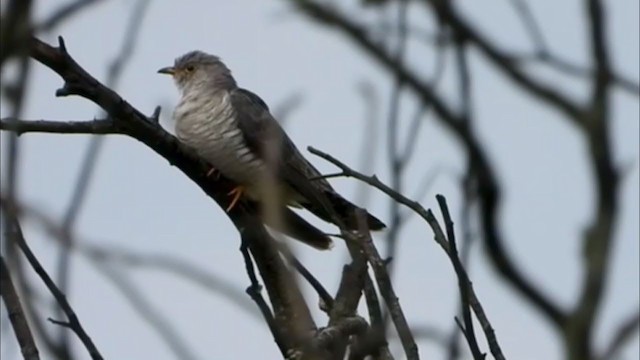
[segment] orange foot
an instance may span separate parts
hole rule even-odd
[[[244,186],[239,185],[233,189],[227,194],[234,197],[233,198],[230,204],[227,208],[226,211],[228,212],[236,205],[238,201],[245,191],[245,190]]]
[[[218,179],[220,175],[216,168],[212,167],[211,167],[209,171],[206,173],[206,177],[209,177],[214,176],[214,179]]]

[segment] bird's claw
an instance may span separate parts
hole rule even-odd
[[[219,179],[220,175],[220,172],[215,168],[213,167],[212,166],[206,174],[207,179],[208,178],[213,176],[215,180]]]
[[[237,186],[231,190],[228,194],[229,196],[233,196],[233,198],[231,201],[230,205],[227,207],[226,212],[228,212],[236,205],[238,201],[245,191],[244,187],[242,186]]]
[[[303,354],[303,353],[301,350],[297,349],[289,349],[287,352],[285,360],[298,360],[302,358]]]

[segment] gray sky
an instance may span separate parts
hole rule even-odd
[[[164,105],[163,126],[172,130],[169,116],[179,97],[171,80],[155,73],[158,68],[171,64],[174,58],[196,48],[222,56],[241,86],[257,92],[272,108],[298,91],[305,99],[287,121],[287,131],[302,150],[309,144],[357,167],[364,126],[378,126],[376,174],[386,181],[384,125],[372,123],[356,85],[364,81],[373,84],[382,100],[380,113],[385,114],[393,80],[341,37],[293,14],[284,1],[152,1],[132,59],[117,91],[137,108],[149,114],[158,103]],[[565,308],[573,305],[581,281],[581,236],[593,213],[592,181],[585,155],[585,143],[560,115],[512,88],[509,82],[473,53],[472,60],[476,119],[481,137],[495,163],[504,188],[501,224],[510,253],[527,275]],[[219,207],[177,170],[145,146],[130,138],[112,136],[107,139],[77,231],[89,241],[134,249],[141,253],[172,254],[206,269],[234,284],[240,292],[249,284],[240,252],[238,234]],[[233,303],[165,273],[151,270],[134,270],[131,279],[157,309],[175,327],[198,359],[252,358],[277,358],[279,353],[265,324]],[[639,243],[638,100],[618,91],[614,97],[612,135],[617,166],[628,169],[624,177],[611,276],[605,307],[599,318],[597,344],[608,344],[611,329],[639,306]],[[74,256],[71,301],[85,327],[107,359],[174,359],[172,353],[118,292],[89,262]],[[396,263],[395,286],[411,326],[432,325],[450,331],[458,298],[457,284],[446,256],[434,242],[428,225],[415,218],[403,231]],[[478,246],[472,254],[471,278],[508,359],[559,359],[563,352],[550,327],[496,277]],[[21,137],[20,198],[58,219],[64,214],[89,137],[32,135]],[[132,1],[118,0],[97,6],[42,39],[53,44],[57,35],[64,36],[69,52],[89,73],[104,81],[107,65],[118,51]],[[582,2],[540,0],[530,2],[552,49],[569,60],[588,66]],[[94,105],[81,98],[54,98],[60,79],[44,66],[33,64],[24,119],[88,120],[98,113]],[[442,165],[461,173],[465,163],[454,139],[429,117],[420,132],[420,144],[406,182],[407,196],[416,192],[422,175]],[[609,37],[615,66],[619,72],[637,81],[639,60],[638,1],[609,1]],[[476,23],[506,46],[527,50],[527,37],[507,1],[459,2]],[[346,254],[339,243],[330,253],[296,246],[301,260],[334,293]],[[36,225],[26,223],[26,237],[48,270],[53,270],[58,249]],[[453,214],[459,214],[461,194],[450,175],[439,176],[422,204],[437,209],[433,196],[440,192],[448,198]],[[551,71],[537,73],[578,97],[584,95],[584,82],[564,79]],[[372,190],[369,211],[387,220],[388,198]],[[352,178],[331,181],[342,194],[352,199],[359,185]],[[433,53],[412,52],[408,61],[433,71]],[[419,343],[424,358],[440,357],[441,349],[428,340]],[[40,1],[35,10],[40,19],[63,1]],[[625,352],[627,360],[640,357],[638,336]],[[413,99],[405,99],[402,112],[407,119],[415,111]],[[308,155],[322,172],[335,171],[328,163]],[[442,86],[454,101],[451,75]],[[311,304],[318,302],[313,291],[306,289]],[[327,323],[322,314],[316,310],[318,324]]]

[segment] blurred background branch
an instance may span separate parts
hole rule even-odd
[[[542,5],[522,0],[508,0],[504,14],[492,11],[490,20],[502,25],[487,26],[469,4],[439,0],[356,0],[346,3],[322,0],[283,0],[296,24],[272,40],[251,26],[246,8],[239,21],[220,4],[195,31],[184,22],[206,11],[174,11],[171,30],[150,25],[169,17],[145,0],[127,3],[118,21],[109,21],[109,31],[90,28],[94,42],[121,43],[106,69],[105,87],[85,71],[67,52],[62,40],[56,49],[30,37],[45,36],[114,5],[101,0],[66,0],[38,18],[40,2],[9,0],[2,3],[0,58],[3,97],[2,212],[2,295],[5,312],[14,321],[3,324],[2,344],[17,345],[23,358],[79,359],[78,346],[85,345],[94,359],[102,357],[87,333],[64,297],[79,294],[69,284],[82,276],[80,264],[72,266],[76,256],[87,261],[166,345],[167,356],[179,359],[199,359],[201,334],[190,334],[161,306],[165,302],[146,293],[146,282],[132,280],[143,268],[195,286],[231,305],[233,322],[240,312],[269,331],[282,358],[381,359],[431,357],[434,351],[448,359],[506,358],[501,350],[515,358],[525,350],[515,348],[508,323],[527,316],[502,314],[502,285],[546,324],[547,343],[554,339],[562,346],[560,358],[580,360],[623,358],[637,342],[640,319],[636,308],[611,322],[612,299],[631,296],[611,290],[617,273],[635,279],[638,270],[621,269],[616,245],[635,241],[619,225],[635,214],[628,204],[636,185],[623,185],[621,163],[638,163],[618,150],[637,132],[637,118],[630,122],[618,94],[637,108],[640,84],[617,59],[623,38],[614,30],[621,6],[597,0],[579,0],[578,14],[561,14],[569,25],[581,20],[587,25],[566,36],[582,35],[587,51],[579,57],[560,46],[550,24],[557,18],[541,12]],[[81,227],[97,169],[105,134],[118,134],[139,140],[181,171],[224,209],[231,182],[207,177],[208,168],[158,125],[159,109],[146,116],[113,91],[136,65],[136,54],[145,54],[144,69],[167,65],[163,49],[195,45],[231,59],[236,48],[243,49],[236,75],[247,78],[258,64],[267,77],[284,70],[295,89],[309,82],[315,88],[275,95],[285,100],[271,109],[281,123],[308,116],[330,129],[331,141],[346,133],[344,146],[359,143],[353,169],[342,153],[310,151],[341,168],[325,178],[357,177],[355,203],[369,208],[380,204],[376,188],[385,193],[389,227],[378,243],[363,226],[356,234],[342,232],[348,257],[341,273],[326,253],[309,258],[271,237],[256,216],[255,204],[248,202],[226,214],[241,237],[241,253],[233,255],[234,268],[218,257],[198,265],[173,246],[170,253],[114,245],[140,236],[100,234],[98,242],[82,231],[99,232],[95,222]],[[538,206],[549,195],[513,182],[513,160],[533,169],[549,159],[523,155],[515,125],[533,139],[537,124],[521,124],[525,102],[561,127],[567,144],[578,139],[591,187],[579,196],[593,199],[574,239],[567,239],[536,212],[552,213],[572,227],[574,214]],[[51,216],[51,205],[38,202],[20,168],[33,163],[18,136],[30,132],[61,134],[93,134],[81,160],[70,198]],[[97,120],[60,121],[40,107],[28,107],[47,81],[30,82],[31,64],[29,55],[60,75],[66,83],[57,96],[81,95],[106,110]],[[541,273],[546,260],[518,246],[532,238],[515,226],[514,218],[548,227],[545,256],[561,254],[564,259],[577,258],[576,270],[566,264],[562,278],[575,279],[573,292],[559,293]],[[357,55],[363,69],[344,67],[354,78],[345,79],[337,52],[314,37],[299,50],[289,37],[300,23],[321,25],[316,32],[331,31],[343,47]],[[414,250],[423,244],[406,241],[426,234],[413,232],[416,218],[428,223],[454,270],[447,279],[429,253]],[[19,225],[44,227],[57,259],[35,241],[15,241]],[[170,187],[162,189],[163,206],[176,217],[197,218],[195,208],[179,206]],[[347,103],[358,102],[358,94],[365,108],[362,124],[348,129],[340,116],[351,117]],[[336,90],[343,81],[361,81],[350,100],[340,101],[344,94],[318,85],[331,78]],[[121,88],[131,101],[157,96],[152,82],[144,82],[144,91]],[[482,91],[523,93],[523,97],[491,103]],[[536,197],[526,201],[527,212],[516,212],[511,205],[524,189]],[[279,68],[268,68],[280,40],[288,43]],[[447,194],[436,198],[443,216],[442,227],[427,205],[435,192]],[[326,68],[306,68],[304,53],[316,51]],[[250,281],[247,289],[230,276],[243,264]],[[527,181],[533,184],[557,176],[550,166]],[[214,30],[223,15],[243,26],[226,26],[223,37]],[[148,26],[162,48],[144,41],[143,26]],[[435,317],[443,302],[452,306],[446,322]],[[435,287],[435,277],[447,280],[454,294]],[[536,154],[547,148],[547,135],[538,139]],[[194,319],[226,310],[213,305],[207,314],[194,314]],[[492,118],[498,111],[511,119],[508,123]],[[475,257],[475,243],[482,245],[485,257]],[[38,279],[24,261],[25,256],[43,278]],[[330,120],[330,108],[339,109],[337,123]],[[581,250],[565,254],[567,241]],[[71,31],[65,36],[78,45],[82,42]],[[123,40],[116,40],[114,27],[122,28]],[[59,313],[47,323],[47,308]],[[453,161],[442,154],[452,152],[462,160]],[[317,114],[316,101],[323,101],[324,112]],[[251,32],[251,46],[239,41]],[[52,137],[33,136],[34,144]],[[552,198],[555,207],[568,198]],[[380,151],[387,152],[383,164],[378,159]],[[206,334],[212,348],[217,337]],[[395,324],[395,331],[387,331],[385,324]],[[157,175],[148,183],[162,184]],[[297,75],[309,75],[296,85]],[[496,145],[502,137],[510,146]],[[81,340],[69,336],[70,327]],[[317,133],[310,140],[323,142]],[[484,266],[496,271],[487,276]],[[51,266],[54,280],[45,272]]]
[[[80,169],[72,195],[62,220],[63,231],[70,234],[74,232],[74,225],[82,209],[93,174],[99,163],[98,159],[102,146],[104,138],[99,136],[94,136],[89,141]],[[138,0],[135,4],[126,29],[120,50],[109,65],[107,71],[106,86],[115,89],[125,69],[126,65],[134,56],[137,39],[149,6],[150,0]],[[57,263],[56,272],[57,282],[63,292],[67,293],[70,289],[72,260],[69,250],[70,246],[61,246]],[[96,2],[96,0],[70,2],[67,6],[61,8],[55,13],[42,25],[46,28],[51,28],[76,12]],[[61,346],[69,348],[67,332],[62,328],[58,335]],[[63,238],[68,241],[71,236]]]

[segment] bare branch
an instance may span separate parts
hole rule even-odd
[[[94,261],[109,262],[118,267],[142,267],[154,269],[167,272],[179,276],[200,286],[209,291],[227,298],[230,303],[240,308],[245,312],[251,315],[257,315],[255,309],[244,293],[231,283],[224,279],[212,273],[198,267],[185,260],[174,257],[161,254],[139,254],[128,250],[103,247],[88,244],[85,242],[80,243],[77,241],[72,249]]]
[[[7,204],[6,199],[1,199],[6,219],[5,225],[13,240],[17,246],[21,249],[27,260],[33,269],[38,275],[52,294],[57,302],[63,310],[67,318],[69,324],[69,328],[74,331],[89,353],[92,359],[97,360],[102,360],[103,358],[91,339],[82,326],[77,316],[67,300],[65,294],[60,291],[49,275],[44,269],[27,244],[23,236],[22,230],[12,209],[13,204]]]
[[[435,237],[438,242],[445,250],[449,255],[450,247],[445,236],[439,228],[438,224],[430,210],[425,210],[420,204],[405,197],[378,180],[375,176],[369,177],[361,174],[351,169],[347,166],[331,156],[309,146],[308,150],[313,154],[325,159],[337,166],[343,171],[345,176],[353,177],[365,182],[379,189],[400,203],[412,209],[430,224],[436,235]],[[469,282],[469,303],[482,325],[488,340],[491,349],[494,356],[501,353],[492,328]]]
[[[617,354],[626,343],[631,340],[633,335],[637,333],[640,328],[640,313],[638,311],[630,316],[618,326],[617,330],[613,332],[612,340],[599,359],[604,360],[611,359],[615,359]]]
[[[0,255],[0,294],[7,310],[8,316],[13,329],[22,354],[25,360],[40,360],[39,352],[37,347],[19,298],[10,275],[9,270],[5,262],[4,257]]]
[[[297,92],[290,95],[281,102],[272,110],[273,116],[283,127],[290,118],[291,114],[301,106],[303,102],[304,98],[303,93]]]
[[[248,246],[243,242],[240,249],[245,263],[245,267],[251,283],[249,287],[247,287],[246,292],[257,305],[265,320],[283,356],[286,357],[288,353],[289,349],[285,344],[285,339],[283,338],[284,332],[279,326],[274,317],[268,305],[261,294],[261,287],[257,278],[249,250]]]
[[[472,285],[464,268],[460,262],[459,258],[454,252],[451,241],[446,236],[432,212],[428,209],[426,220],[434,232],[434,240],[440,245],[450,258],[460,282],[466,285],[466,294],[463,295],[463,303],[466,296],[466,306],[471,307],[482,327],[491,352],[495,359],[505,359],[497,340],[495,333],[485,313],[483,308],[476,295]],[[437,195],[439,203],[445,202],[443,195]],[[448,222],[445,218],[445,223],[451,223],[450,216]],[[449,213],[443,211],[444,218]],[[446,230],[452,232],[453,228]],[[453,225],[447,225],[448,228]]]
[[[115,88],[121,77],[126,65],[132,58],[135,52],[135,46],[150,0],[138,0],[129,20],[125,31],[124,40],[118,53],[108,66],[106,86],[111,88]],[[96,160],[102,147],[102,137],[95,137],[90,140],[87,152],[85,154],[73,193],[66,211],[63,218],[63,226],[67,231],[71,231],[77,217],[81,210],[84,200],[92,175],[97,164]],[[65,267],[69,260],[63,253],[58,264],[58,269],[59,279],[66,283],[68,268]]]
[[[7,100],[11,106],[10,114],[11,118],[19,118],[23,109],[25,96],[28,85],[27,79],[31,67],[31,63],[28,58],[28,42],[33,8],[31,0],[12,0],[5,6],[5,10],[0,23],[0,74],[3,78],[2,85],[6,93]],[[2,165],[7,167],[1,171],[6,174],[4,186],[10,202],[15,201],[18,192],[19,176],[18,172],[20,156],[20,149],[17,134],[9,134],[8,139],[3,146],[5,146],[6,161]],[[13,236],[7,236],[8,241],[5,242],[4,254],[7,258],[8,266],[17,271],[19,280],[23,278],[21,259],[18,255]],[[4,78],[4,61],[14,56],[17,60],[17,77],[11,82],[7,82]]]
[[[123,130],[118,128],[113,120],[109,119],[88,120],[76,121],[62,121],[40,120],[22,120],[11,118],[2,118],[0,121],[0,130],[15,131],[18,135],[31,132],[40,133],[75,134],[124,134]]]
[[[536,50],[546,53],[548,49],[548,47],[544,38],[541,28],[536,20],[536,19],[526,1],[522,0],[510,0],[511,5],[512,5],[521,19],[524,26]]]
[[[368,172],[372,172],[375,168],[378,148],[375,144],[378,140],[378,129],[381,117],[379,94],[373,84],[365,80],[361,80],[357,85],[357,91],[362,99],[364,109],[364,113],[361,140],[357,163],[360,170]],[[356,188],[354,197],[355,203],[365,208],[370,200],[370,194],[371,188],[365,184],[359,184]]]
[[[378,286],[399,336],[406,355],[407,359],[412,360],[419,359],[418,349],[410,329],[392,285],[389,275],[387,271],[385,262],[383,261],[373,243],[369,231],[365,233],[359,232],[357,236],[359,239],[368,261],[372,268]],[[366,228],[366,212],[359,208],[355,215],[362,227]]]
[[[390,97],[389,112],[387,120],[387,154],[389,162],[391,175],[391,185],[394,190],[402,193],[403,175],[407,163],[402,161],[398,144],[400,140],[399,136],[400,104],[401,93],[405,79],[397,73]],[[408,1],[403,0],[398,3],[397,27],[399,36],[396,50],[393,56],[395,61],[400,64],[404,64],[404,58],[407,46],[407,29],[409,25],[408,12]],[[396,202],[391,201],[389,205],[390,217],[390,223],[386,234],[387,256],[391,258],[395,257],[397,246],[397,242],[401,224],[400,207]],[[392,266],[387,269],[392,274]]]
[[[334,342],[339,341],[352,335],[363,333],[368,328],[368,324],[362,317],[354,316],[355,317],[343,318],[337,324],[321,329],[312,341],[312,346],[319,348],[329,348]]]
[[[445,198],[440,195],[436,197],[442,213],[445,225],[449,249],[447,253],[452,263],[458,278],[458,283],[461,296],[462,308],[462,314],[464,321],[464,326],[456,320],[467,340],[473,357],[477,360],[482,360],[486,356],[480,350],[476,339],[471,314],[469,309],[470,305],[469,285],[470,281],[466,272],[459,258],[455,235],[454,227]]]
[[[149,301],[127,277],[119,269],[125,266],[148,266],[175,273],[220,294],[231,297],[232,303],[239,306],[248,302],[244,294],[234,296],[235,288],[190,264],[182,262],[177,259],[160,255],[141,255],[126,251],[92,245],[80,241],[53,220],[34,207],[23,204],[15,204],[16,209],[20,214],[33,218],[40,223],[59,245],[68,247],[86,257],[93,266],[115,286],[141,317],[162,339],[178,359],[197,359],[168,320],[163,317],[161,312],[155,310]],[[51,351],[60,352],[65,355],[57,357],[65,360],[73,358],[68,349],[60,344],[54,344]],[[70,324],[66,321],[47,319],[52,323],[68,328]],[[253,315],[254,308],[243,305],[243,309]]]
[[[312,147],[308,147],[309,152],[326,160],[333,164],[342,170],[342,176],[349,177],[353,177],[370,185],[380,190],[398,202],[410,208],[426,220],[427,216],[427,211],[418,203],[407,198],[382,182],[375,176],[366,176],[352,169],[332,156]]]
[[[289,0],[294,6],[314,20],[339,30],[349,39],[353,41],[392,74],[397,74],[405,79],[406,86],[425,104],[431,105],[438,119],[453,133],[463,145],[470,160],[477,174],[482,226],[486,249],[492,264],[500,275],[557,327],[562,327],[565,315],[542,291],[533,285],[507,255],[497,220],[497,213],[500,203],[501,194],[497,179],[488,158],[475,135],[469,131],[458,113],[454,111],[441,97],[436,94],[427,82],[421,80],[420,76],[410,69],[394,60],[387,50],[368,37],[360,25],[345,16],[334,8],[312,0]],[[580,112],[576,106],[546,87],[541,87],[536,83],[533,85],[538,96],[549,98],[570,117],[577,123]],[[495,62],[511,62],[509,58],[483,42],[483,48]],[[528,77],[524,78],[521,71],[515,69],[515,65],[510,64],[508,73],[517,81],[531,85]],[[458,30],[471,41],[477,43],[478,38],[471,38],[474,34],[468,35],[470,28],[466,27]],[[439,17],[453,16],[447,2],[438,1],[449,12]],[[458,26],[459,20],[456,16],[451,22],[457,22],[454,26]]]
[[[336,9],[312,0],[287,0],[294,6],[312,19],[322,24],[334,27],[342,32],[350,39],[372,56],[372,58],[379,62],[393,75],[401,78],[408,88],[412,89],[425,104],[431,104],[437,114],[447,121],[447,125],[455,127],[458,116],[445,102],[438,98],[428,82],[422,81],[420,77],[405,64],[400,63],[394,58],[392,54],[369,37],[364,26],[353,21]]]
[[[68,233],[72,232],[76,221],[81,211],[94,172],[98,164],[97,160],[102,148],[104,138],[94,136],[90,140],[82,162],[77,180],[62,221],[64,231]],[[118,54],[108,67],[106,84],[113,89],[119,81],[126,65],[132,58],[135,52],[135,44],[149,4],[150,0],[138,0],[128,22],[122,45]],[[64,294],[69,292],[72,259],[68,247],[62,246],[58,257],[56,269],[57,281]],[[59,335],[62,346],[68,347],[68,332],[62,330]]]
[[[562,326],[565,316],[558,307],[543,295],[540,290],[534,287],[515,266],[507,256],[502,244],[502,240],[496,224],[496,213],[500,197],[497,181],[481,147],[472,136],[467,127],[458,123],[455,128],[457,132],[462,138],[467,149],[468,154],[477,172],[477,178],[479,182],[481,204],[482,208],[481,212],[485,239],[490,257],[500,274],[508,281],[529,301],[533,304],[550,320],[558,327]],[[335,158],[314,148],[308,147],[311,153],[321,157],[337,166],[343,171],[345,176],[351,176],[367,183],[379,189],[389,196],[413,210],[426,220],[426,210],[418,203],[405,197],[380,181],[376,176],[365,176],[353,170]]]
[[[338,323],[343,319],[351,317],[356,314],[358,305],[365,285],[365,280],[368,276],[366,259],[357,243],[350,241],[351,237],[346,237],[346,245],[352,260],[350,264],[344,265],[333,308],[329,313],[329,327]],[[334,353],[337,358],[343,358],[349,344],[346,338],[340,342],[334,344]]]
[[[48,32],[52,30],[60,24],[70,18],[74,16],[78,13],[94,4],[98,3],[103,0],[72,0],[67,3],[61,6],[57,9],[45,20],[41,23],[35,26],[36,31]]]
[[[575,359],[591,359],[595,355],[592,346],[593,328],[604,297],[606,281],[610,266],[612,247],[614,243],[614,228],[617,217],[620,186],[620,176],[615,168],[610,140],[610,112],[611,94],[610,62],[606,42],[605,8],[599,0],[585,0],[584,4],[590,20],[591,50],[596,69],[596,73],[592,81],[592,98],[584,113],[584,120],[587,132],[586,136],[596,190],[595,194],[596,202],[595,215],[585,234],[583,245],[584,267],[581,292],[577,304],[569,318],[565,327],[566,342],[568,357]]]
[[[334,305],[334,299],[324,287],[317,278],[315,278],[311,272],[291,253],[291,251],[284,246],[280,246],[280,251],[286,259],[311,286],[318,294],[324,306],[329,313]]]
[[[147,322],[159,336],[178,360],[196,360],[197,358],[193,353],[177,330],[173,327],[169,321],[163,317],[162,312],[154,308],[135,284],[128,279],[126,275],[114,268],[99,261],[95,264],[99,272],[110,280],[145,322]]]
[[[549,53],[533,53],[535,54],[513,55],[509,55],[512,60],[523,64],[532,63],[537,63],[549,66],[550,67],[567,75],[584,78],[592,78],[596,74],[594,70],[574,64],[566,60],[561,58],[557,55]],[[639,83],[620,74],[613,73],[614,69],[611,69],[612,73],[610,74],[612,83],[622,90],[632,95],[640,96],[640,85]]]
[[[524,90],[562,112],[571,122],[579,127],[583,126],[580,121],[580,111],[577,105],[570,100],[567,95],[552,87],[539,81],[520,69],[505,52],[494,45],[478,28],[474,27],[455,10],[453,4],[441,1],[431,1],[425,0],[425,3],[430,5],[441,21],[443,21],[459,35],[477,47],[496,67]]]
[[[13,56],[17,55],[22,56],[26,55],[26,46],[31,24],[32,0],[10,0],[6,7],[0,23],[0,72],[6,60]]]
[[[59,48],[53,48],[36,39],[31,39],[31,56],[57,73],[65,80],[65,84],[61,90],[56,93],[60,96],[71,95],[79,95],[93,101],[104,109],[115,122],[122,132],[144,143],[177,167],[220,205],[223,209],[227,208],[231,199],[227,194],[237,185],[222,176],[215,178],[207,177],[210,167],[157,124],[125,101],[113,91],[101,84],[78,65],[67,52],[61,38]],[[237,228],[248,246],[262,276],[271,301],[276,321],[287,330],[287,349],[299,348],[305,341],[305,334],[315,330],[315,325],[298,287],[294,285],[291,275],[279,254],[274,241],[269,235],[264,227],[258,205],[243,199],[234,207],[226,213]]]

